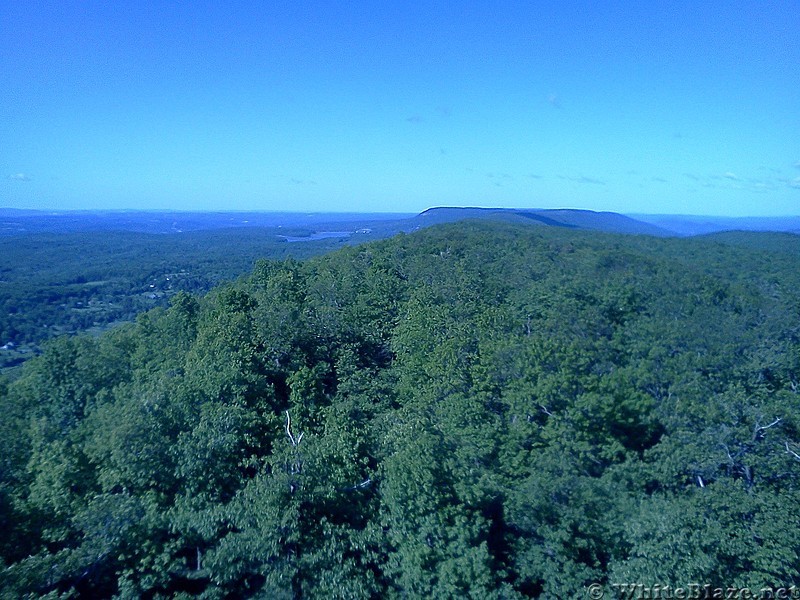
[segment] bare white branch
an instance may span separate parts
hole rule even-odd
[[[754,441],[763,436],[764,432],[769,429],[778,424],[782,421],[782,418],[778,417],[775,420],[767,425],[761,425],[759,421],[757,421],[754,427],[752,439]]]
[[[778,417],[771,423],[765,426],[760,427],[759,429],[761,430],[765,430],[770,428],[776,425],[782,421],[782,418]]]
[[[725,444],[721,444],[721,446],[724,450],[728,458],[730,465],[734,465],[736,461],[735,460],[733,456],[731,454],[729,447]]]
[[[800,461],[800,454],[792,450],[791,449],[787,440],[785,444],[785,445],[787,453],[794,457],[796,460]]]
[[[299,436],[295,437],[291,430],[291,419],[290,414],[288,410],[285,411],[286,417],[286,422],[285,429],[288,437],[293,447],[297,447],[302,439],[303,435],[302,431]]]
[[[367,487],[372,484],[372,478],[368,478],[363,481],[359,483],[345,488],[341,488],[340,491],[354,491],[358,489],[362,489]]]

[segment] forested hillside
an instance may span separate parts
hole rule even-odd
[[[137,314],[158,306],[166,307],[173,295],[181,291],[201,295],[221,282],[233,280],[251,270],[258,257],[281,259],[287,256],[303,258],[343,246],[342,240],[330,239],[290,244],[275,234],[282,232],[298,235],[311,233],[301,229],[269,229],[239,228],[157,235],[130,231],[68,231],[64,233],[35,233],[0,236],[0,370],[18,365],[38,352],[43,341],[58,335],[101,330],[117,322],[134,320]]]
[[[583,598],[591,582],[770,587],[800,585],[800,248],[796,236],[740,235],[716,238],[666,239],[509,224],[463,222],[342,250],[306,261],[259,262],[249,277],[199,298],[178,292],[168,308],[156,308],[98,337],[61,337],[24,366],[20,378],[1,384],[0,429],[0,587],[4,597],[405,598]]]
[[[280,260],[290,256],[301,260],[346,246],[384,238],[441,223],[475,219],[630,233],[665,234],[665,230],[613,213],[597,213],[593,211],[435,208],[416,215],[328,213],[179,213],[152,211],[69,211],[53,214],[36,211],[17,211],[0,208],[0,373],[12,374],[21,363],[39,353],[42,342],[55,336],[85,332],[96,333],[124,321],[132,321],[140,313],[155,307],[168,307],[171,296],[181,291],[201,296],[216,285],[250,272],[257,257]]]

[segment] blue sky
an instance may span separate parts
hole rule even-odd
[[[0,14],[0,206],[20,208],[95,208],[416,212],[435,205],[578,208],[624,212],[745,216],[800,214],[800,7],[796,0],[761,2],[485,2],[133,2],[4,0]]]

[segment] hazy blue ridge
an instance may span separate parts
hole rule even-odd
[[[649,223],[683,236],[699,235],[723,231],[758,231],[791,232],[796,233],[800,232],[800,216],[766,217],[729,217],[690,215],[660,215],[632,214],[631,217],[639,221]]]

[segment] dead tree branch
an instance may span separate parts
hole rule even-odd
[[[756,422],[753,432],[752,441],[756,441],[756,440],[764,437],[764,432],[774,426],[778,424],[783,420],[778,416],[773,422],[767,425],[761,425],[759,421]]]
[[[785,443],[785,445],[787,453],[794,457],[796,460],[800,461],[800,454],[799,454],[791,449],[787,440]]]
[[[299,436],[295,437],[291,430],[291,419],[290,414],[288,410],[285,411],[286,417],[286,422],[285,429],[288,437],[293,447],[297,447],[301,441],[303,436],[302,431]]]
[[[350,492],[351,491],[355,491],[359,489],[363,489],[369,487],[373,482],[371,478],[368,478],[363,481],[357,484],[343,488],[340,488],[340,491]]]

